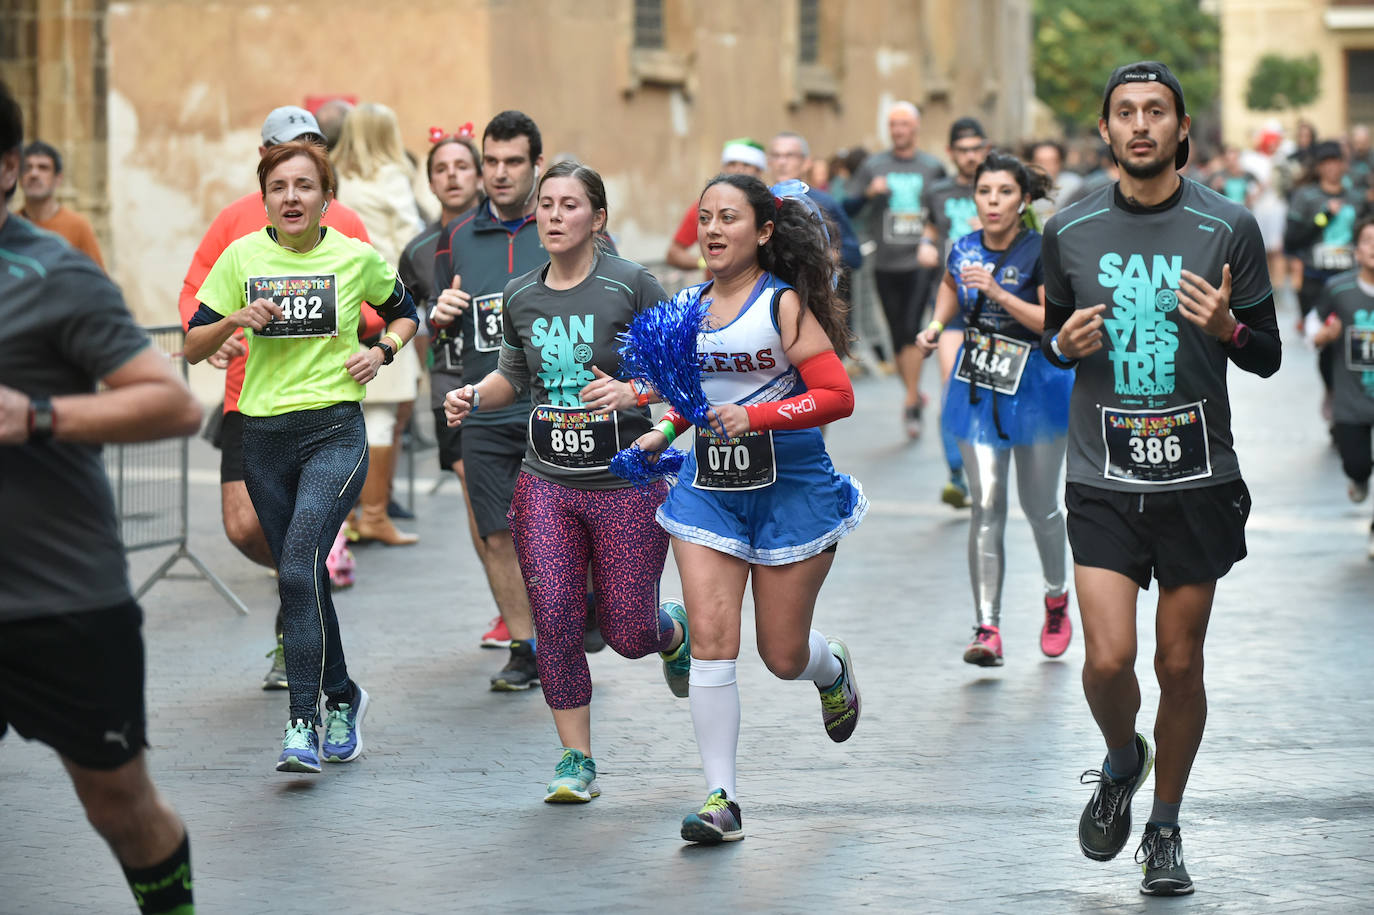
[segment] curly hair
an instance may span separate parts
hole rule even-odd
[[[738,174],[720,174],[708,182],[703,192],[716,184],[727,184],[743,193],[755,215],[755,228],[760,230],[770,221],[774,225],[768,242],[758,248],[758,262],[760,267],[792,286],[797,292],[804,307],[815,316],[837,353],[842,356],[849,352],[850,337],[846,321],[847,306],[834,291],[835,261],[820,218],[801,202],[790,198],[776,198],[762,181],[751,176]]]

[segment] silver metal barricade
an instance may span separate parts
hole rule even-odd
[[[136,590],[135,597],[140,598],[158,581],[168,576],[175,562],[186,559],[240,614],[249,614],[248,608],[189,548],[189,438],[177,438],[151,442],[107,445],[103,452],[106,471],[111,483],[125,552],[171,547],[173,551]],[[184,380],[187,376],[187,365],[183,355],[184,331],[179,324],[144,327],[155,347],[175,363]]]

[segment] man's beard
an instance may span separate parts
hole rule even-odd
[[[1119,156],[1116,157],[1118,164],[1122,170],[1131,177],[1138,180],[1148,180],[1157,177],[1165,172],[1171,165],[1176,155],[1176,149],[1167,155],[1161,157],[1156,161],[1145,163],[1133,164]]]

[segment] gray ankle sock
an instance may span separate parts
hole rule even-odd
[[[1108,752],[1107,767],[1113,778],[1120,779],[1134,775],[1139,765],[1138,741],[1133,736],[1129,743],[1121,747],[1109,748]]]
[[[1167,803],[1160,800],[1156,797],[1153,802],[1152,810],[1148,822],[1158,825],[1166,825],[1177,826],[1178,818],[1181,801],[1177,803]]]

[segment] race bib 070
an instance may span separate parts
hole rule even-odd
[[[967,328],[965,336],[965,342],[956,376],[967,383],[1009,395],[1014,395],[1017,391],[1032,348],[1032,343],[996,334],[985,334],[973,328]]]
[[[696,471],[693,485],[699,489],[717,491],[744,491],[764,488],[776,482],[776,458],[771,430],[759,432],[753,431],[731,438],[721,438],[699,428],[695,440]]]
[[[274,319],[260,331],[254,331],[255,336],[272,337],[333,337],[338,335],[337,284],[335,274],[287,276],[249,277],[246,286],[247,301],[251,303],[259,299],[267,299],[282,309],[282,317]]]
[[[618,413],[598,414],[581,407],[565,407],[550,405],[538,405],[530,413],[528,429],[529,441],[536,456],[545,464],[569,471],[594,471],[607,469],[619,448]]]
[[[503,293],[496,293],[477,297],[472,300],[472,312],[474,323],[474,348],[480,352],[490,352],[498,350],[502,342],[503,330],[502,325],[503,303]]]
[[[1150,484],[1169,484],[1209,477],[1212,473],[1205,415],[1201,401],[1174,408],[1156,411],[1137,411],[1102,408],[1102,432],[1106,455],[1104,478],[1126,482]]]

